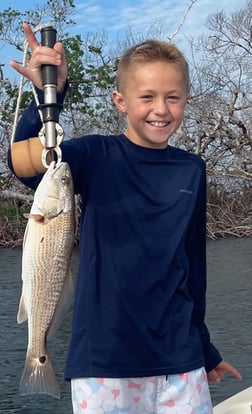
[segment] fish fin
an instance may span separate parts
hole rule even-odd
[[[60,326],[63,320],[73,301],[74,291],[74,285],[71,271],[69,269],[68,273],[65,279],[63,287],[62,292],[57,305],[51,322],[47,333],[47,338],[50,340],[55,334],[57,330]]]
[[[20,382],[20,387],[19,389],[20,395],[39,394],[45,394],[50,395],[56,398],[60,399],[60,387],[53,368],[52,363],[49,356],[47,350],[44,355],[39,358],[32,358],[28,350],[26,357],[25,365],[23,373]],[[41,358],[43,358],[43,362],[38,361]]]
[[[23,238],[23,252],[24,250],[24,249],[28,233],[29,223],[29,221],[28,221],[26,226]]]
[[[45,217],[43,215],[39,214],[24,213],[24,217],[28,219],[33,219],[38,222],[40,222],[44,221]]]
[[[21,296],[19,306],[17,317],[17,323],[20,324],[26,321],[28,318],[27,312],[24,300],[23,294],[21,294]]]

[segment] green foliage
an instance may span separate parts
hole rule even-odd
[[[0,216],[2,216],[6,217],[10,220],[12,220],[16,218],[17,214],[17,205],[16,207],[13,203],[9,202],[5,201],[7,202],[2,202],[0,205]],[[22,209],[19,209],[19,213],[20,215],[24,213],[25,211]],[[22,211],[23,210],[23,213]]]
[[[99,36],[92,37],[87,34],[84,40],[81,35],[69,36],[69,28],[76,24],[72,17],[75,10],[74,0],[47,0],[35,8],[21,12],[10,7],[0,12],[0,42],[14,47],[22,52],[24,47],[24,38],[22,30],[22,22],[26,21],[34,28],[45,22],[50,21],[55,27],[57,31],[57,38],[63,42],[66,52],[68,68],[68,77],[71,86],[65,102],[61,123],[67,126],[70,135],[81,134],[92,131],[113,132],[113,126],[118,126],[118,114],[111,101],[110,95],[115,82],[115,75],[117,67],[117,58],[110,55],[106,52],[107,46],[106,39]],[[11,124],[13,119],[17,100],[18,90],[16,85],[6,83],[0,86],[0,108],[1,118],[5,125]],[[26,89],[23,93],[20,105],[20,114],[26,109],[31,97],[31,91]],[[39,31],[36,36],[39,40]]]
[[[66,38],[63,42],[66,53],[68,69],[68,76],[71,86],[71,105],[77,103],[82,99],[82,95],[85,95],[91,93],[91,90],[87,84],[87,90],[83,89],[83,81],[85,69],[84,71],[84,65],[82,59],[84,53],[82,49],[83,43],[80,36],[76,35],[78,36]]]
[[[106,45],[99,39],[92,39],[88,38],[84,40],[78,35],[76,36],[67,38],[63,42],[66,52],[68,67],[68,77],[70,84],[70,89],[65,104],[65,115],[71,113],[72,123],[72,135],[78,135],[99,130],[101,132],[109,132],[113,123],[113,118],[116,119],[117,115],[110,98],[112,87],[114,89],[116,72],[118,61],[112,57],[106,55],[105,50]]]
[[[247,7],[229,17],[222,13],[210,18],[208,28],[211,33],[198,42],[196,38],[191,45],[193,52],[193,60],[191,65],[192,97],[186,111],[185,121],[177,136],[173,137],[173,144],[199,154],[206,159],[208,169],[215,177],[219,192],[221,188],[230,188],[232,196],[238,186],[229,185],[230,181],[226,181],[226,177],[233,177],[251,187],[252,172],[251,151],[251,137],[252,125],[251,121],[252,101],[250,84],[251,32],[252,0],[248,0]],[[111,50],[104,34],[89,34],[69,36],[70,28],[75,25],[74,16],[75,9],[74,0],[45,0],[42,4],[38,2],[34,9],[21,12],[10,7],[0,12],[0,48],[7,47],[21,51],[19,61],[23,59],[24,39],[21,22],[27,21],[35,29],[41,24],[50,22],[56,27],[58,40],[63,42],[66,52],[70,87],[61,117],[60,123],[70,137],[95,132],[109,134],[118,134],[125,128],[125,117],[115,109],[111,99],[111,92],[115,85],[116,72],[118,65],[118,56],[124,48],[132,46],[136,41],[131,32],[120,42],[113,43]],[[16,84],[4,79],[0,81],[0,177],[0,189],[17,189],[19,184],[9,171],[6,162],[6,151],[10,137],[17,102],[18,88]],[[30,101],[32,94],[31,89],[25,89],[22,95],[20,113],[25,110]],[[8,213],[8,204],[4,204],[0,212],[0,228],[2,225],[1,218]],[[150,32],[152,37],[167,39],[167,29],[163,34]],[[9,212],[11,216],[17,207],[14,203]],[[200,58],[197,63],[196,50],[200,50]],[[245,218],[250,214],[250,210],[245,210]],[[239,193],[244,198],[244,194]],[[40,41],[38,32],[37,37]]]
[[[74,12],[75,9],[74,0],[47,0],[46,4],[45,9],[48,15],[49,21],[52,22],[57,30],[59,38],[63,39],[69,35],[67,31],[68,28],[75,25],[75,21],[70,17]]]

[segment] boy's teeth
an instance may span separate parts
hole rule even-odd
[[[156,127],[163,127],[167,125],[167,123],[165,122],[150,122],[151,124],[152,125]]]

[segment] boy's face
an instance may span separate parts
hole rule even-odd
[[[188,96],[182,73],[175,65],[161,61],[137,65],[138,66],[128,72],[123,88],[122,92],[114,91],[113,96],[114,102],[121,112],[125,113],[127,117],[127,129],[125,133],[130,141],[142,146],[152,148],[166,148],[169,137],[178,129],[183,119],[186,104]]]

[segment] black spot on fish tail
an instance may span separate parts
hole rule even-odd
[[[51,357],[47,354],[42,355],[36,358],[31,357],[30,353],[28,351],[26,358],[24,370],[20,382],[20,395],[39,394],[45,394],[50,395],[58,399],[60,398],[60,391],[59,384],[54,371],[50,358]]]
[[[40,356],[39,358],[39,362],[42,364],[44,364],[45,363],[47,359],[46,356]]]

